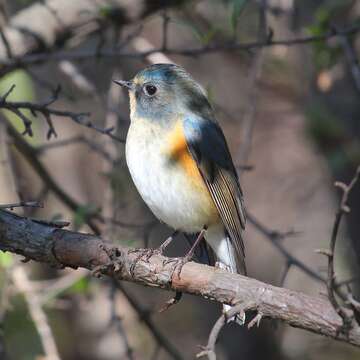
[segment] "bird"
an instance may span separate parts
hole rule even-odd
[[[243,194],[238,175],[223,132],[217,120],[212,106],[203,87],[183,68],[175,64],[153,64],[140,71],[130,81],[114,80],[114,82],[128,90],[130,107],[130,124],[126,139],[126,162],[133,181],[141,197],[156,217],[175,231],[190,235],[199,234],[190,251],[185,257],[187,262],[192,257],[196,246],[204,239],[215,257],[217,266],[227,271],[246,275],[245,254],[243,236],[246,220]],[[226,304],[225,311],[230,308]]]

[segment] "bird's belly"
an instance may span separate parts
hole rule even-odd
[[[181,163],[171,161],[162,150],[162,143],[153,136],[135,136],[129,129],[126,147],[126,157],[129,170],[133,180],[142,198],[158,219],[175,229],[187,232],[197,232],[201,230],[204,225],[209,225],[218,221],[218,212],[208,190],[201,177],[200,173],[196,176],[191,175],[186,171]]]

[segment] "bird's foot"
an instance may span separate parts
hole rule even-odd
[[[168,259],[164,264],[175,263],[174,269],[171,278],[172,278],[175,272],[177,276],[179,280],[180,279],[180,275],[183,267],[184,265],[192,260],[194,253],[193,251],[189,251],[184,257],[180,257]]]
[[[139,253],[139,254],[134,261],[130,268],[130,272],[133,276],[136,265],[140,261],[144,261],[148,263],[151,257],[155,255],[163,255],[164,252],[167,246],[170,244],[177,233],[177,231],[176,231],[170,236],[157,248],[135,249],[128,252],[133,253]]]
[[[178,263],[175,267],[175,270],[177,267],[177,275],[180,280],[180,274],[184,265],[192,260],[193,256],[194,256],[195,250],[199,243],[202,241],[207,230],[207,226],[204,226],[194,243],[188,252],[184,257],[180,258],[177,259]]]
[[[158,252],[158,249],[154,249],[148,248],[144,249],[140,248],[138,249],[130,250],[129,253],[138,253],[138,255],[134,260],[131,266],[130,267],[130,273],[133,277],[134,274],[134,271],[139,261],[142,261],[149,262],[149,259]]]

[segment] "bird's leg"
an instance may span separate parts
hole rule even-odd
[[[202,230],[200,232],[197,238],[186,255],[184,257],[179,259],[177,267],[178,267],[177,272],[178,278],[180,278],[180,274],[183,266],[193,258],[195,250],[199,243],[202,241],[207,230],[207,226],[204,226]]]

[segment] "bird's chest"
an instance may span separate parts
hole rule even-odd
[[[179,133],[179,128],[169,131],[164,131],[163,129],[145,124],[139,121],[131,124],[127,137],[126,148],[126,158],[128,167],[133,180],[142,198],[158,218],[173,228],[187,232],[196,232],[217,218],[217,211],[196,165],[188,151],[183,139]]]

